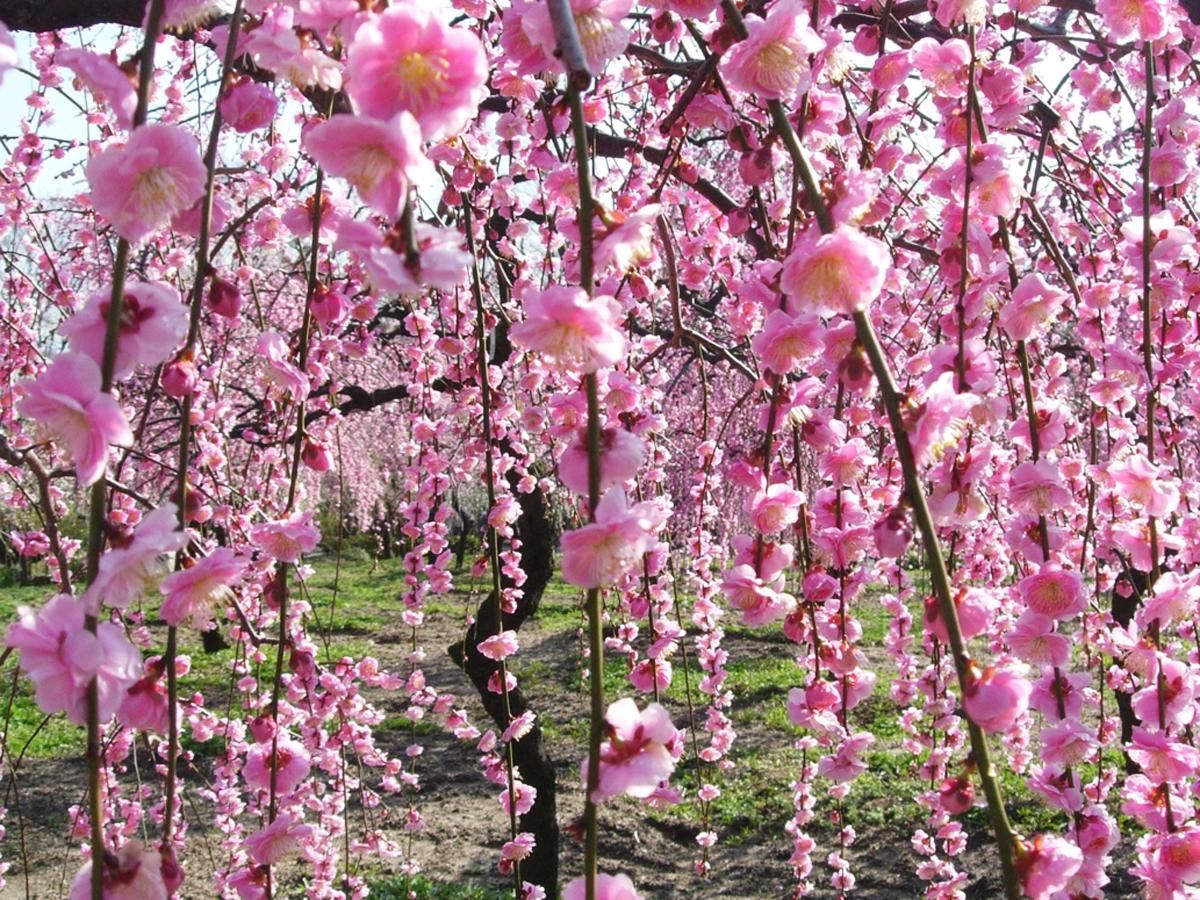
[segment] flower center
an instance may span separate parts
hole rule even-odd
[[[414,111],[423,110],[437,103],[443,91],[450,69],[449,61],[444,54],[432,55],[413,51],[403,56],[397,65],[395,71],[408,101]]]

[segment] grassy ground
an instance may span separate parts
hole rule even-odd
[[[786,697],[799,680],[791,645],[777,629],[748,629],[729,623],[725,645],[732,649],[727,685],[736,697],[730,714],[741,737],[733,752],[734,768],[720,776],[721,795],[711,806],[712,823],[726,847],[788,847],[784,826],[792,814],[790,784],[800,770],[801,754],[791,744],[802,732],[787,721]],[[360,553],[357,558],[319,559],[304,589],[315,610],[310,627],[327,658],[368,655],[394,659],[406,650],[407,636],[398,626],[398,596],[405,583],[399,561],[373,562]],[[514,671],[536,704],[549,745],[565,763],[562,791],[574,790],[579,754],[587,738],[587,718],[577,712],[583,705],[577,635],[583,620],[577,591],[557,579],[550,585],[529,635],[543,647],[558,647],[556,655],[523,650],[514,660]],[[929,787],[916,776],[918,761],[900,746],[902,733],[886,687],[895,674],[888,656],[880,650],[870,657],[879,678],[875,693],[850,714],[853,729],[872,731],[877,741],[867,756],[871,768],[855,782],[844,808],[846,819],[858,831],[893,835],[902,846],[925,816],[912,797]],[[15,656],[0,667],[0,683],[11,687],[0,706],[6,713],[7,771],[15,759],[46,760],[80,756],[83,732],[60,716],[44,716],[36,707],[26,679],[17,677]],[[181,630],[181,653],[190,654],[193,668],[182,684],[186,693],[201,692],[214,707],[235,697],[235,648],[206,654],[195,631]],[[1032,797],[1021,778],[1005,769],[1001,774],[1014,826],[1024,833],[1063,827],[1062,818]],[[373,897],[490,900],[491,888],[439,884],[435,879],[383,880],[373,886]],[[433,599],[426,610],[450,635],[479,602],[481,587],[464,574],[452,595]],[[688,800],[665,812],[637,808],[634,813],[665,833],[686,833],[689,840],[700,827],[697,803]],[[889,626],[889,615],[870,593],[854,607],[865,631],[863,646],[880,646]],[[21,604],[40,605],[51,593],[50,585],[13,586],[0,587],[0,621],[11,621]],[[675,657],[676,676],[663,701],[680,723],[687,706],[679,656]],[[616,658],[605,672],[609,697],[630,693],[623,659]],[[675,779],[693,797],[697,781],[694,764],[685,758]],[[819,836],[833,833],[827,800],[821,799],[814,829]],[[979,835],[987,831],[986,809],[976,808],[965,817],[968,830]],[[409,729],[408,721],[394,714],[383,728]],[[692,672],[691,684],[698,715],[704,704]],[[422,723],[418,733],[433,734],[437,726]]]

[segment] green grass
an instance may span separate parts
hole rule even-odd
[[[511,900],[512,891],[503,892],[472,885],[458,885],[435,881],[422,876],[405,876],[370,884],[371,896],[377,900]]]

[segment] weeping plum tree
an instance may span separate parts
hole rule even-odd
[[[725,623],[781,632],[796,667],[785,707],[802,760],[791,780],[791,893],[852,892],[853,795],[877,738],[859,704],[886,694],[922,785],[912,843],[927,897],[962,897],[969,811],[980,806],[997,890],[1008,897],[1100,897],[1119,870],[1152,897],[1189,896],[1200,876],[1199,759],[1193,726],[1200,697],[1198,411],[1197,8],[1164,0],[923,0],[849,3],[789,0],[453,0],[444,4],[348,0],[107,0],[90,3],[0,1],[0,66],[7,105],[26,103],[0,168],[0,498],[31,525],[6,538],[25,566],[45,564],[54,589],[8,624],[6,645],[42,712],[73,723],[87,771],[86,802],[63,810],[82,849],[67,890],[77,898],[280,897],[297,865],[309,897],[365,896],[362,857],[386,858],[415,874],[425,754],[415,727],[401,757],[384,748],[380,695],[480,752],[506,837],[495,864],[519,897],[637,898],[627,873],[599,870],[609,801],[621,795],[696,811],[696,889],[713,876],[714,802],[738,757]],[[562,824],[536,703],[510,670],[521,634],[555,572],[580,591],[589,735],[571,760],[583,818]],[[404,588],[386,612],[412,648],[393,668],[329,651],[335,600],[311,587],[308,556],[353,524],[378,525],[403,555]],[[488,723],[424,673],[426,606],[465,578],[453,524],[466,488],[487,495],[474,576],[489,586],[448,653],[476,690]],[[216,706],[191,689],[180,637],[219,625],[236,649],[237,697]],[[1025,834],[1010,821],[1001,770],[1013,771],[1053,824]],[[868,598],[888,611],[889,684],[879,683],[859,615]],[[189,830],[201,808],[226,840],[221,859],[190,872]],[[559,872],[559,824],[583,842],[583,870]],[[628,690],[606,697],[605,650],[628,659]],[[19,798],[23,750],[4,743],[3,772]],[[184,779],[199,744],[215,748],[204,783]],[[338,534],[321,534],[315,514],[335,496]],[[833,812],[840,827],[818,836],[815,819]],[[686,684],[686,706],[667,698],[674,680]]]

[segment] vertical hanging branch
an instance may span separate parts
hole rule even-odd
[[[206,172],[205,194],[202,203],[195,272],[189,302],[189,325],[185,345],[177,358],[187,364],[191,361],[199,334],[204,282],[210,272],[209,253],[217,153],[223,121],[219,105],[215,105],[204,161]],[[175,661],[177,653],[177,626],[169,625],[163,662],[167,678],[168,706],[167,764],[163,834],[163,845],[169,847],[173,835],[175,815],[178,744],[178,724],[176,713],[178,702],[178,688]],[[187,511],[188,470],[190,462],[191,420],[194,392],[190,390],[181,401],[179,451],[176,475],[176,491],[178,503],[178,524],[181,531],[187,528]],[[223,59],[219,90],[223,88],[233,63],[242,20],[243,0],[237,0],[230,23],[228,40]]]
[[[853,315],[857,336],[866,351],[879,384],[902,469],[905,490],[911,504],[914,519],[925,547],[932,586],[949,637],[960,688],[969,684],[971,664],[953,600],[946,566],[903,419],[900,399],[888,362],[867,312],[858,309]],[[978,724],[966,716],[974,761],[983,787],[1000,857],[1005,895],[1011,900],[1018,900],[1021,894],[1020,881],[1016,867],[1017,843],[1005,809],[998,779],[992,767],[986,736]],[[825,234],[833,232],[833,221],[818,184],[784,108],[780,101],[771,101],[769,106],[773,120],[803,184],[819,228]],[[727,22],[738,36],[744,39],[747,34],[744,22],[733,0],[723,0],[722,7]]]
[[[91,893],[93,900],[103,900],[104,865],[99,864],[104,855],[104,812],[101,794],[101,744],[98,682],[94,676],[88,685],[86,697],[87,741],[86,745],[91,851],[93,863],[91,870]],[[124,296],[125,280],[129,265],[130,242],[121,237],[117,244],[101,365],[101,391],[111,394]],[[137,101],[132,124],[133,130],[145,123],[154,67],[155,46],[161,30],[165,0],[151,0],[147,13],[145,36],[140,55]],[[86,574],[89,585],[97,578],[104,541],[104,527],[107,515],[107,480],[101,477],[90,490]],[[86,611],[85,628],[93,634],[97,634],[99,609]]]
[[[566,68],[568,82],[566,96],[570,110],[577,171],[579,198],[578,223],[580,231],[580,285],[590,298],[594,290],[593,229],[594,203],[591,188],[587,134],[581,97],[590,85],[592,77],[567,0],[547,0],[557,46],[556,53]],[[605,712],[604,706],[602,608],[600,588],[589,588],[586,597],[589,639],[590,707],[589,749],[584,819],[585,833],[585,884],[587,900],[595,899],[598,850],[597,807],[593,797],[599,786],[599,764]],[[600,493],[600,433],[597,379],[594,372],[584,376],[587,410],[588,500],[588,522],[594,522]]]
[[[486,518],[487,546],[494,601],[495,635],[503,633],[503,589],[501,578],[499,535],[491,520],[491,511],[496,507],[495,475],[493,457],[492,402],[486,322],[479,268],[474,239],[474,227],[470,199],[463,199],[464,223],[471,262],[471,283],[476,315],[477,347],[484,444],[485,480],[489,514]],[[505,769],[509,800],[510,839],[515,840],[518,833],[512,740],[503,740]],[[508,672],[505,658],[498,659],[498,665],[504,710],[503,728],[507,731],[512,721],[512,708],[508,683]],[[521,866],[520,860],[513,860],[514,900],[520,900],[522,889]]]

